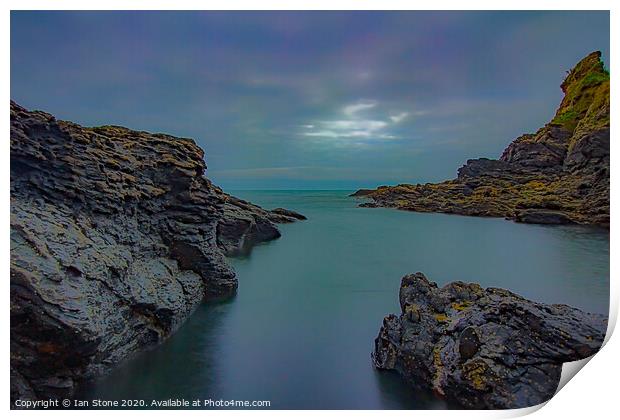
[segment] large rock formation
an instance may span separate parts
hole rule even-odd
[[[506,290],[494,288],[482,289],[478,284],[454,282],[440,288],[419,272],[402,278],[400,293],[401,316],[392,315],[386,316],[376,341],[372,358],[376,368],[396,370],[415,387],[433,390],[437,394],[468,408],[519,408],[537,405],[550,399],[555,392],[560,378],[562,363],[581,359],[593,355],[600,347],[604,339],[607,322],[605,316],[586,313],[566,305],[549,305],[532,302]]]
[[[56,119],[45,112],[30,112],[11,101],[11,293],[11,400],[71,395],[77,382],[99,375],[133,352],[164,340],[188,317],[205,296],[228,296],[236,292],[237,280],[223,255],[247,252],[254,243],[277,238],[280,234],[274,223],[292,222],[298,219],[279,210],[273,213],[224,193],[206,178],[203,152],[192,140],[110,126],[88,128]]]
[[[482,159],[469,160],[466,165],[460,168],[456,179],[436,184],[385,186],[372,190],[361,190],[354,195],[367,197],[373,200],[360,205],[368,207],[392,207],[410,211],[452,213],[476,216],[506,217],[520,222],[539,223],[575,223],[608,226],[609,222],[610,90],[610,78],[600,59],[600,52],[593,52],[583,59],[569,73],[561,85],[565,95],[552,121],[533,134],[525,134],[512,142],[498,160]]]

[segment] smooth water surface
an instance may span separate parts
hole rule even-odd
[[[476,282],[483,286],[507,288],[528,298],[549,303],[566,303],[588,311],[607,313],[609,297],[609,232],[573,226],[556,227],[518,224],[506,220],[361,208],[345,191],[236,191],[235,195],[268,208],[283,207],[299,211],[308,217],[307,221],[281,226],[283,238],[256,247],[249,257],[231,259],[239,280],[238,296],[225,302],[203,304],[192,317],[172,338],[156,349],[140,354],[85,390],[89,398],[122,399],[126,398],[161,399],[174,398],[199,399],[271,400],[271,408],[347,409],[384,408],[446,408],[445,404],[428,395],[413,391],[393,373],[376,371],[371,367],[370,354],[383,317],[389,313],[398,313],[398,292],[401,276],[420,270],[440,285],[456,280]]]

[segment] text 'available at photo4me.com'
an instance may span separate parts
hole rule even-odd
[[[112,400],[96,399],[66,399],[26,400],[17,400],[15,403],[16,407],[31,409],[57,409],[66,408],[70,409],[89,408],[143,408],[147,409],[172,408],[271,408],[271,401],[267,400],[244,400],[200,398],[190,399],[173,398],[156,400],[134,399],[116,399]]]

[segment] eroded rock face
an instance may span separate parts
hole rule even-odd
[[[559,382],[562,363],[581,359],[593,355],[603,343],[608,319],[601,315],[586,313],[566,305],[549,305],[532,302],[506,290],[494,288],[484,289],[473,283],[454,282],[440,288],[420,273],[403,277],[400,289],[401,315],[387,315],[376,340],[372,359],[376,368],[397,370],[412,386],[428,389],[467,408],[520,408],[540,404],[553,396]]]
[[[609,158],[610,154],[609,75],[600,59],[600,52],[595,52],[582,59],[567,76],[561,86],[565,96],[552,121],[533,134],[522,135],[507,147],[499,159],[472,159],[459,169],[457,178],[437,184],[400,185],[360,191],[352,196],[364,196],[374,201],[360,205],[368,207],[392,207],[405,210],[424,212],[440,212],[479,216],[503,217],[525,223],[551,223],[560,224],[573,223],[609,226]]]
[[[550,168],[562,166],[568,149],[569,140],[572,134],[569,130],[561,126],[548,125],[541,129],[535,135],[527,134],[522,136],[513,141],[504,151],[500,157],[500,161],[527,167],[536,168]]]
[[[291,223],[301,219],[272,211],[268,211],[246,201],[221,193],[225,200],[224,211],[224,217],[218,222],[217,229],[218,245],[230,256],[247,254],[255,244],[279,238],[281,235],[274,223]],[[288,210],[292,214],[298,214]]]
[[[71,395],[77,382],[100,375],[131,353],[165,339],[186,319],[205,296],[228,296],[236,291],[237,281],[224,256],[242,247],[246,250],[254,243],[277,238],[280,234],[274,223],[289,222],[297,219],[265,210],[225,194],[205,177],[203,153],[193,140],[135,131],[115,126],[88,128],[56,119],[45,112],[30,112],[11,101],[11,399]]]

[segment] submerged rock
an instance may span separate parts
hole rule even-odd
[[[237,289],[237,280],[223,255],[281,235],[274,223],[289,222],[297,219],[270,212],[224,193],[206,178],[203,152],[192,140],[131,130],[114,126],[88,128],[55,119],[52,115],[38,111],[30,112],[11,101],[11,260],[10,269],[11,339],[11,399],[61,397],[70,396],[77,383],[104,373],[130,354],[159,342],[172,334],[206,296],[230,296]]]
[[[529,407],[546,401],[554,395],[560,379],[562,363],[589,357],[598,351],[605,337],[607,318],[601,315],[586,313],[566,305],[552,305],[536,303],[503,289],[492,288],[484,289],[473,283],[454,282],[440,288],[420,273],[403,277],[400,289],[401,316],[389,315],[384,320],[375,344],[372,360],[376,368],[395,370],[415,387],[433,390],[437,394],[468,408],[481,408],[496,409]]]
[[[573,223],[609,226],[610,98],[609,90],[610,78],[602,63],[600,52],[593,52],[583,59],[569,73],[561,86],[565,95],[552,121],[533,134],[525,134],[513,141],[504,151],[499,159],[472,159],[459,169],[457,178],[437,184],[399,185],[355,192],[352,196],[364,196],[373,200],[373,204],[363,203],[363,207],[388,207],[421,212],[439,212],[478,216],[502,217],[526,223],[566,224]],[[546,210],[554,210],[553,215]]]

